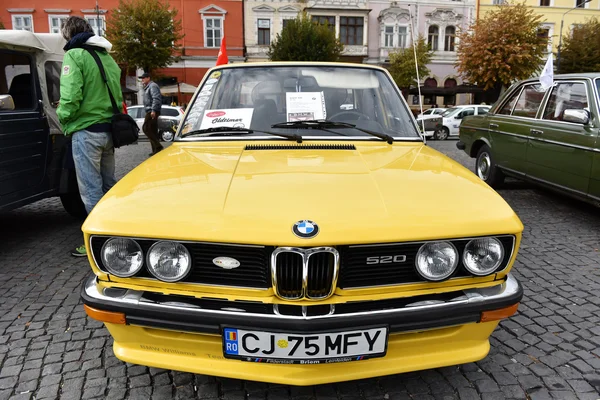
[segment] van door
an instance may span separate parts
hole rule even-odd
[[[24,52],[0,49],[0,97],[4,100],[0,108],[0,207],[23,199],[47,190],[44,186],[44,181],[49,145],[49,128],[47,119],[43,112],[39,82],[33,58],[31,54]]]

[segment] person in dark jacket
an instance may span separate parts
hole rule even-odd
[[[164,149],[162,145],[161,145],[158,133],[158,120],[161,111],[162,99],[160,89],[156,83],[152,81],[149,73],[145,73],[140,76],[144,86],[144,105],[146,113],[142,129],[151,142],[152,150],[151,156]]]
[[[117,104],[123,103],[120,81],[121,70],[109,53],[113,45],[102,37],[95,35],[91,26],[83,17],[71,16],[61,26],[61,34],[67,42],[64,48],[65,52],[60,79],[60,100],[57,111],[58,117],[65,135],[71,136],[72,152],[78,185],[82,201],[88,214],[116,182],[114,149],[111,133],[111,118],[114,112],[105,82],[93,57],[85,48],[96,52],[105,70],[109,86]],[[86,245],[81,245],[71,252],[72,256],[83,257],[87,256]]]

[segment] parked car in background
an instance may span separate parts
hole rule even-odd
[[[71,139],[63,134],[56,112],[56,108],[60,97],[60,77],[62,66],[64,40],[60,34],[34,33],[23,30],[0,30],[0,211],[8,211],[48,197],[59,197],[66,211],[73,216],[82,217],[87,215],[79,194],[75,171],[71,155]]]
[[[554,75],[554,85],[545,92],[537,79],[526,80],[511,86],[493,107],[487,115],[465,118],[460,126],[460,139],[457,145],[469,155],[476,158],[476,174],[491,186],[501,185],[506,175],[528,180],[597,204],[600,203],[600,124],[599,102],[600,73]]]
[[[176,128],[179,124],[184,113],[183,107],[175,106],[162,105],[158,123],[158,128],[160,140],[165,142],[172,141],[175,133]],[[146,113],[144,107],[140,105],[136,105],[134,106],[129,106],[127,112],[136,122],[140,129],[140,133],[143,133],[142,127]]]
[[[464,117],[472,115],[485,115],[490,110],[491,106],[489,105],[458,105],[447,109],[442,115],[443,119],[442,126],[438,139],[444,140],[452,136],[458,136],[459,132],[459,125]]]
[[[426,110],[422,113],[417,116],[417,118],[421,118],[422,116],[431,115],[440,115],[445,111],[448,109],[446,108],[433,107]]]
[[[435,139],[440,139],[440,136],[442,136],[442,128],[443,118],[441,114],[430,113],[426,115],[421,114],[416,118],[419,128],[425,137]]]

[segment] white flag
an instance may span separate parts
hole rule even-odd
[[[548,88],[552,87],[553,83],[553,57],[552,53],[550,53],[547,61],[543,69],[539,79],[543,90],[547,90]]]

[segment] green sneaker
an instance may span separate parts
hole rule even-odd
[[[86,257],[87,255],[86,249],[85,245],[83,245],[76,247],[72,252],[71,250],[71,255],[75,257]]]

